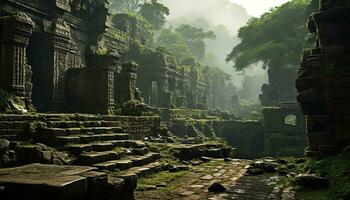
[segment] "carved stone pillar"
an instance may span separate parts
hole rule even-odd
[[[309,156],[314,156],[320,154],[327,154],[335,152],[350,143],[349,125],[350,121],[350,48],[350,16],[349,18],[350,8],[346,1],[337,1],[325,0],[321,2],[321,8],[319,12],[315,12],[310,18],[309,25],[309,30],[317,35],[316,47],[309,52],[305,52],[299,75],[297,79],[296,84],[298,91],[298,102],[300,103],[303,113],[307,115],[308,151],[305,153]]]
[[[13,92],[17,95],[21,97],[30,97],[31,91],[30,83],[25,83],[30,81],[30,77],[25,78],[31,74],[30,69],[27,63],[26,48],[29,42],[29,38],[31,35],[35,24],[26,14],[21,13],[11,16],[1,17],[0,20],[0,76],[0,88],[10,92]]]
[[[137,74],[137,70],[139,66],[137,63],[130,61],[131,62],[126,62],[122,64],[121,72],[120,73],[117,80],[116,81],[116,86],[117,100],[119,104],[122,104],[128,101],[136,99],[135,98],[136,86]]]
[[[115,91],[114,87],[115,81],[115,72],[118,67],[119,57],[111,55],[87,55],[86,58],[87,69],[85,81],[86,86],[85,91],[87,111],[92,112],[106,114],[112,114],[114,110],[115,104]]]
[[[71,37],[71,31],[69,26],[62,20],[58,19],[53,27],[52,38],[53,45],[52,48],[53,57],[51,61],[52,68],[53,72],[52,83],[52,107],[56,110],[63,106],[65,102],[66,77],[66,72],[69,68],[73,68],[78,67],[79,62],[76,55],[77,53],[77,49],[74,44]]]

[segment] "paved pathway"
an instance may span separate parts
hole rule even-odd
[[[248,160],[235,160],[228,162],[215,160],[200,166],[193,167],[189,173],[171,183],[167,187],[175,188],[171,190],[167,190],[166,188],[144,191],[136,191],[136,200],[218,200],[234,199],[243,200],[291,200],[294,199],[289,188],[283,188],[278,185],[280,177],[273,175],[269,175],[249,176],[245,175],[247,165],[248,165],[252,162]],[[229,189],[226,192],[217,194],[208,192],[208,187],[215,182],[219,182]]]

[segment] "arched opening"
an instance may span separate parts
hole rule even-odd
[[[297,124],[297,116],[292,114],[285,116],[284,120],[284,124],[290,126],[296,126]]]

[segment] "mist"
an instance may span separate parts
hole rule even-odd
[[[248,70],[243,73],[241,72],[236,72],[233,67],[234,63],[227,63],[225,59],[235,45],[239,44],[240,40],[237,36],[238,30],[246,24],[252,16],[248,14],[246,9],[243,6],[236,4],[229,0],[164,0],[162,1],[170,10],[170,14],[168,17],[168,22],[166,26],[175,28],[182,24],[189,24],[197,27],[202,28],[206,31],[213,30],[217,38],[214,40],[206,40],[206,57],[202,62],[206,65],[217,67],[221,69],[232,76],[232,82],[237,88],[241,88],[245,76],[259,76],[264,77],[266,73],[259,65],[253,66]],[[260,91],[261,84],[257,89]],[[267,80],[261,81],[266,82]]]

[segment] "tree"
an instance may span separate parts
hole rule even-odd
[[[193,55],[195,55],[198,59],[202,61],[204,59],[205,55],[205,51],[206,45],[204,40],[207,39],[216,39],[216,37],[213,31],[208,31],[206,32],[201,28],[194,27],[190,25],[184,24],[183,24],[174,30],[183,36],[186,40],[186,42],[189,48]]]
[[[173,54],[176,59],[178,63],[182,63],[183,60],[190,57],[193,57],[187,45],[186,40],[181,34],[170,29],[162,29],[159,34],[156,41],[158,46],[160,46],[168,48],[172,54]]]
[[[165,24],[166,20],[166,15],[167,17],[170,13],[169,8],[160,3],[156,0],[152,0],[149,2],[145,2],[145,3],[141,5],[140,14],[142,16],[153,26],[153,28],[158,30],[159,29]]]
[[[139,15],[143,17],[152,25],[154,29],[159,29],[165,24],[166,20],[166,16],[170,14],[169,8],[168,8],[161,3],[160,4],[158,0],[112,0],[112,5],[111,6],[114,11],[121,12],[126,12],[133,13]]]
[[[259,18],[252,18],[245,27],[242,27],[239,31],[238,35],[241,40],[241,43],[237,45],[227,57],[226,61],[232,61],[235,63],[234,68],[238,71],[244,70],[251,65],[262,61],[264,65],[262,66],[271,68],[275,67],[298,66],[303,49],[309,45],[305,39],[308,32],[306,26],[307,19],[309,14],[309,5],[312,0],[293,0],[264,14]]]

